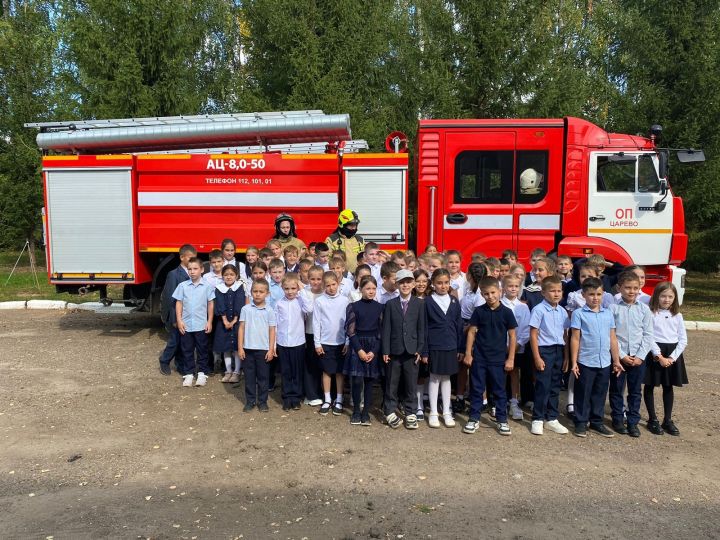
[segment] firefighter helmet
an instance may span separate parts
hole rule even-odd
[[[338,215],[338,223],[340,227],[345,227],[348,225],[358,225],[360,222],[358,216],[356,212],[350,209],[345,209]]]
[[[292,216],[288,214],[283,212],[278,215],[275,219],[275,226],[279,225],[282,221],[288,221],[292,225],[294,224],[294,220]]]
[[[531,167],[523,171],[520,176],[520,190],[522,195],[532,195],[539,194],[543,188],[544,176]]]

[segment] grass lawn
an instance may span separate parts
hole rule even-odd
[[[100,297],[98,291],[83,296],[73,295],[66,293],[56,293],[54,285],[49,284],[48,279],[44,252],[37,252],[36,258],[37,262],[37,280],[30,267],[29,257],[27,251],[23,253],[11,278],[10,275],[21,252],[0,251],[0,301],[41,299],[60,300],[78,303],[88,301],[99,301]],[[109,291],[109,295],[115,298],[121,298],[122,288]]]
[[[23,254],[17,268],[7,284],[8,277],[19,256],[19,252],[0,251],[0,301],[39,299],[54,299],[72,302],[99,301],[99,292],[94,292],[81,297],[65,293],[57,294],[54,286],[48,283],[44,252],[37,252],[39,289],[31,271],[27,252]],[[682,309],[685,320],[708,321],[720,321],[720,275],[689,272],[686,281],[685,302]],[[122,286],[110,286],[109,295],[116,300],[122,298]]]

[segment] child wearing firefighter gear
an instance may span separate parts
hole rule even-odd
[[[357,213],[350,209],[345,209],[338,215],[338,226],[335,232],[326,238],[325,242],[331,250],[341,250],[345,252],[347,256],[348,271],[354,272],[357,265],[357,254],[365,250],[364,239],[356,233],[360,222]]]
[[[180,350],[180,335],[177,328],[177,323],[175,315],[175,300],[171,297],[179,283],[190,279],[187,266],[190,259],[197,256],[197,251],[191,244],[184,244],[179,251],[180,265],[168,273],[161,295],[161,319],[168,333],[168,340],[165,348],[159,359],[160,370],[163,375],[171,375],[170,364],[174,357],[176,361],[176,369],[180,370],[181,355]]]
[[[278,240],[283,250],[291,245],[297,247],[298,253],[302,253],[306,248],[305,243],[297,237],[294,220],[292,216],[286,213],[280,213],[275,219],[275,234],[272,239]]]

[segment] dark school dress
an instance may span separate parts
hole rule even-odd
[[[670,366],[664,368],[654,360],[653,352],[650,352],[645,360],[646,366],[644,384],[652,386],[674,386],[681,387],[685,384],[689,384],[684,360],[682,353]],[[660,349],[662,356],[669,358],[676,347],[678,343],[657,343]]]
[[[446,314],[442,309],[430,295],[424,302],[426,322],[426,348],[429,361],[428,365],[430,374],[441,375],[454,375],[459,371],[458,354],[463,342],[463,325],[461,315],[460,303],[454,296],[450,296],[451,301]]]
[[[223,314],[229,322],[239,316],[246,299],[244,288],[238,281],[238,287],[234,290],[231,288],[223,287],[226,292],[222,292],[221,288],[216,288],[215,309],[216,322],[213,346],[213,352],[233,352],[237,350],[238,344],[237,340],[238,336],[239,324],[236,322],[230,330],[226,329],[222,319]]]
[[[380,377],[381,355],[380,349],[381,341],[382,316],[385,306],[374,300],[361,299],[348,305],[345,325],[346,333],[350,342],[350,351],[343,370],[346,375],[375,379]],[[359,350],[375,354],[371,362],[363,362],[358,355]]]

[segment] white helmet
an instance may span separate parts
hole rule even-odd
[[[520,178],[520,193],[526,195],[531,195],[538,194],[542,191],[544,179],[543,175],[532,168],[528,168],[521,173]]]

